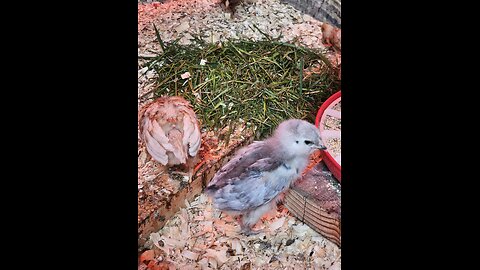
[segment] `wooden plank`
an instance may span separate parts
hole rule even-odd
[[[341,207],[340,193],[335,180],[331,174],[325,171],[326,167],[322,160],[311,169],[288,190],[285,197],[285,205],[294,216],[331,241],[340,247],[341,245]]]

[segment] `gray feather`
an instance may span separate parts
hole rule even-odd
[[[296,173],[292,168],[287,168],[282,157],[276,153],[278,152],[272,144],[263,141],[256,142],[239,151],[235,157],[216,174],[206,189],[208,193],[214,197],[216,207],[222,210],[231,211],[249,211],[269,202],[288,186]],[[288,173],[289,169],[292,172]]]

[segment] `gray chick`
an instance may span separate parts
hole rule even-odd
[[[231,160],[218,171],[206,188],[206,192],[213,200],[214,207],[238,217],[242,232],[247,235],[257,233],[260,231],[252,231],[252,227],[258,222],[261,217],[275,206],[281,195],[295,180],[299,178],[308,164],[310,155],[317,149],[327,149],[321,139],[317,128],[307,121],[296,119],[291,119],[283,122],[279,125],[272,136],[263,141],[257,141],[239,150]]]

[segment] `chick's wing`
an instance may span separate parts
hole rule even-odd
[[[214,198],[215,205],[220,209],[230,211],[249,211],[269,202],[285,188],[283,183],[287,182],[288,175],[279,174],[278,172],[284,169],[281,160],[272,156],[268,155],[270,151],[263,142],[256,142],[243,149],[228,163],[216,174],[206,189],[208,194]]]

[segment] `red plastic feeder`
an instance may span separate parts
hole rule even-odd
[[[341,130],[337,130],[329,129],[324,125],[327,115],[341,120],[341,112],[332,108],[341,101],[341,91],[338,91],[327,99],[321,106],[318,111],[315,122],[316,127],[320,129],[320,135],[324,143],[330,138],[341,138]],[[341,157],[339,153],[336,157],[332,156],[331,149],[330,152],[327,144],[327,149],[322,151],[323,159],[328,168],[336,179],[341,183],[341,166],[339,163]]]

